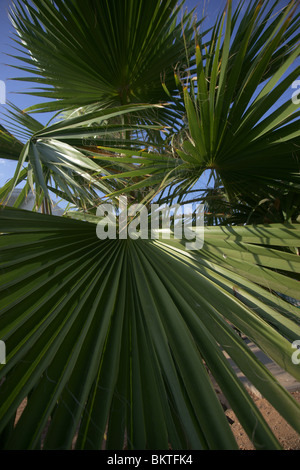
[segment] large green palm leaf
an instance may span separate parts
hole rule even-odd
[[[122,449],[124,444],[131,449],[186,449],[234,449],[236,444],[213,385],[212,376],[218,384],[257,448],[279,448],[279,445],[224,355],[225,350],[254,385],[278,410],[292,426],[299,430],[300,407],[249,349],[231,325],[243,332],[273,359],[299,379],[299,369],[291,361],[291,342],[300,335],[299,310],[271,293],[271,289],[295,295],[299,294],[298,283],[282,273],[295,277],[299,269],[299,257],[271,247],[276,246],[287,247],[298,246],[300,229],[296,226],[283,226],[227,229],[214,227],[207,230],[203,251],[187,252],[177,240],[98,240],[95,224],[5,208],[1,213],[1,297],[0,336],[7,346],[7,364],[0,367],[2,376],[0,418],[3,446],[8,449],[37,448],[42,444],[47,449],[70,449],[72,444],[81,449]],[[19,406],[27,396],[27,406],[12,433],[7,430]]]
[[[142,0],[138,2],[130,0],[119,0],[112,2],[105,0],[92,0],[87,3],[77,0],[66,1],[62,0],[50,1],[33,0],[33,2],[14,2],[11,14],[12,20],[19,37],[17,41],[27,56],[19,56],[26,66],[17,68],[33,74],[29,80],[41,84],[40,91],[32,91],[32,94],[56,100],[38,105],[32,108],[48,110],[58,110],[68,108],[76,108],[97,102],[100,107],[114,107],[132,102],[159,103],[167,98],[162,86],[163,80],[172,91],[176,87],[174,79],[173,66],[179,63],[182,68],[188,68],[185,43],[188,47],[187,54],[191,56],[195,28],[192,12],[183,14],[181,24],[179,16],[182,4],[178,6],[176,0],[154,1]],[[151,121],[159,114],[166,123],[173,122],[178,114],[169,109],[154,113],[149,110]],[[146,120],[147,114],[143,113],[142,120]]]
[[[291,1],[280,17],[268,26],[268,39],[262,42],[262,37],[257,38],[256,46],[257,54],[248,70],[244,71],[247,55],[253,48],[250,35],[259,28],[259,16],[260,4],[252,11],[249,17],[243,17],[242,21],[248,19],[244,36],[240,41],[240,48],[236,52],[230,43],[232,35],[231,26],[231,2],[228,2],[227,19],[223,43],[221,49],[222,33],[222,23],[216,33],[216,37],[212,39],[212,44],[216,44],[211,59],[212,66],[201,56],[201,47],[197,47],[197,92],[184,90],[185,103],[189,125],[190,140],[185,140],[180,156],[198,168],[200,172],[204,169],[213,169],[219,174],[227,192],[231,196],[250,191],[258,184],[265,186],[274,181],[278,184],[299,183],[298,145],[299,141],[299,106],[288,97],[284,103],[279,105],[278,101],[298,76],[300,68],[296,66],[291,69],[300,53],[299,39],[288,52],[272,77],[267,80],[258,95],[257,88],[274,59],[276,48],[285,35],[288,28],[299,25],[299,15],[296,15],[296,2]],[[232,65],[228,58],[233,56]],[[283,79],[284,75],[288,70],[287,76]]]
[[[199,180],[205,171],[212,172],[224,187],[228,197],[232,200],[240,200],[252,193],[258,202],[274,188],[289,190],[291,183],[295,186],[295,191],[299,191],[299,146],[300,142],[299,119],[299,103],[292,100],[291,86],[299,75],[300,67],[296,64],[300,53],[299,38],[300,19],[296,2],[292,1],[273,19],[269,14],[261,26],[261,10],[265,10],[262,3],[247,9],[246,13],[241,14],[239,9],[232,15],[232,1],[228,1],[222,21],[217,22],[205,55],[203,53],[204,47],[201,42],[195,49],[197,72],[189,81],[178,73],[178,84],[181,88],[185,107],[186,124],[181,133],[174,134],[171,145],[166,145],[165,152],[170,162],[166,170],[161,166],[159,190],[170,188],[168,201],[187,194]],[[278,63],[278,46],[287,39],[288,31],[293,35]],[[152,164],[147,162],[148,156],[144,155],[145,163],[140,159],[142,177],[146,172],[150,177]],[[235,31],[232,26],[239,17],[240,27]],[[143,183],[146,188],[153,181],[143,178]],[[272,67],[274,73],[270,77],[269,72]],[[106,178],[115,178],[113,174]],[[263,26],[268,33],[267,38]],[[124,172],[121,177],[127,177]]]

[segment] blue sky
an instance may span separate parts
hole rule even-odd
[[[31,84],[28,82],[14,81],[9,79],[19,76],[21,72],[8,65],[17,65],[19,62],[5,54],[15,54],[13,47],[15,46],[13,39],[13,28],[10,22],[7,13],[11,0],[0,0],[0,80],[5,82],[6,88],[6,99],[16,104],[19,108],[24,109],[38,102],[38,98],[25,94],[30,88]],[[226,4],[226,0],[186,0],[185,4],[188,9],[196,8],[198,18],[200,18],[204,12],[206,17],[206,21],[205,25],[211,25],[215,21],[216,17]],[[13,174],[16,163],[4,159],[0,159],[0,188]],[[45,124],[48,122],[49,116],[44,114],[39,115],[35,114],[35,117]],[[0,123],[4,124],[1,112],[5,110],[5,105],[0,105]],[[282,7],[288,3],[288,0],[281,0],[279,6]],[[234,6],[238,1],[234,0]]]

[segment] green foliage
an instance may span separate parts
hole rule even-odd
[[[175,0],[54,0],[12,1],[11,16],[23,56],[19,69],[32,72],[30,80],[41,86],[31,94],[50,99],[23,111],[11,103],[8,109],[8,124],[0,128],[0,157],[17,160],[15,176],[1,189],[0,232],[1,271],[0,276],[0,339],[6,342],[7,362],[0,366],[0,446],[4,449],[232,449],[238,448],[217,392],[218,386],[257,449],[280,449],[279,444],[227,358],[231,359],[259,391],[299,433],[300,406],[251,351],[240,334],[244,335],[299,381],[299,367],[291,361],[291,343],[300,337],[299,309],[282,299],[280,295],[299,298],[300,263],[299,256],[299,107],[289,99],[278,106],[279,101],[300,73],[294,63],[299,55],[299,15],[295,0],[278,12],[278,2],[241,1],[234,12],[230,0],[207,37],[205,32],[201,35],[193,13],[184,13],[181,22]],[[96,233],[96,208],[103,200],[115,203],[125,194],[131,203],[203,202],[207,214],[203,249],[187,251],[184,239],[132,240],[98,240]],[[51,216],[51,191],[76,206],[63,217]],[[38,111],[60,111],[46,127],[29,114]],[[35,196],[35,212],[40,208],[44,214],[18,209],[30,190]],[[24,185],[14,207],[9,207],[8,195],[20,183]],[[199,178],[208,171],[213,187],[199,188]],[[17,409],[26,402],[25,410],[15,425]]]
[[[49,426],[43,445],[45,449],[71,448],[74,437],[78,449],[101,449],[106,435],[106,449],[123,448],[123,442],[130,449],[167,449],[170,444],[173,449],[232,449],[237,446],[211,381],[214,377],[257,448],[280,448],[278,443],[222,352],[226,351],[252,382],[299,432],[300,407],[251,352],[232,326],[244,332],[272,358],[299,379],[299,369],[290,360],[290,342],[300,336],[299,313],[296,308],[275,297],[257,283],[276,289],[281,285],[287,294],[293,294],[298,284],[273,270],[278,269],[300,272],[300,257],[273,249],[267,245],[297,246],[299,239],[299,227],[293,226],[224,228],[212,227],[207,231],[204,250],[187,253],[179,241],[125,240],[98,240],[94,224],[6,208],[0,212],[1,227],[4,233],[0,238],[2,256],[0,336],[6,341],[8,351],[7,364],[1,368],[0,377],[6,378],[1,387],[0,421],[2,430],[13,419],[17,408],[25,397],[30,396],[25,411],[4,446],[9,449],[34,449],[39,442],[45,427]],[[238,290],[240,298],[236,298],[233,286]]]

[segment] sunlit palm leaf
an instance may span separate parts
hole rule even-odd
[[[300,407],[251,352],[229,323],[247,335],[275,360],[299,379],[299,370],[291,361],[291,340],[300,334],[298,310],[258,285],[264,282],[267,271],[270,275],[278,268],[292,275],[299,269],[299,257],[265,247],[280,242],[281,246],[296,246],[299,240],[299,227],[293,226],[224,229],[212,228],[207,231],[203,252],[188,252],[176,241],[98,240],[95,224],[5,208],[0,214],[1,229],[4,233],[0,237],[2,255],[0,336],[7,344],[7,364],[0,369],[0,376],[5,379],[1,386],[0,422],[2,431],[6,429],[23,399],[28,396],[27,405],[17,425],[3,440],[3,447],[8,449],[37,448],[42,434],[44,449],[69,449],[74,442],[79,449],[123,448],[124,442],[128,449],[185,449],[189,448],[230,449],[237,447],[210,377],[214,377],[257,448],[280,448],[278,443],[222,352],[226,351],[257,388],[299,432]],[[238,271],[230,261],[243,259]],[[255,285],[251,278],[256,271]]]
[[[100,107],[112,107],[133,102],[156,103],[166,100],[167,96],[161,86],[164,80],[169,90],[175,90],[173,67],[179,63],[184,70],[188,67],[184,43],[188,48],[188,56],[192,55],[192,38],[195,32],[192,12],[184,13],[181,24],[179,15],[182,4],[177,6],[177,0],[167,0],[163,2],[159,0],[133,2],[129,0],[118,0],[113,2],[92,0],[85,4],[77,0],[68,1],[60,0],[55,2],[35,0],[31,1],[14,2],[11,15],[13,23],[20,38],[17,42],[26,49],[27,58],[21,60],[26,63],[25,70],[33,73],[33,77],[28,79],[42,85],[40,90],[31,94],[57,100],[38,105],[32,108],[48,110],[74,108],[92,103],[99,103]],[[173,122],[177,115],[170,108],[148,112],[150,120],[155,119],[155,114],[169,122]],[[147,121],[147,113],[143,113],[142,119]]]
[[[201,173],[204,169],[214,169],[221,179],[229,195],[233,196],[250,190],[255,185],[267,185],[272,181],[279,185],[299,181],[298,147],[300,142],[298,105],[289,98],[280,107],[276,102],[290,86],[299,74],[300,68],[296,67],[282,80],[283,76],[295,62],[300,52],[299,42],[293,43],[272,77],[266,82],[257,96],[257,88],[273,60],[276,49],[289,28],[293,29],[299,22],[299,15],[295,15],[295,2],[291,1],[281,15],[268,25],[268,41],[261,43],[261,37],[255,36],[261,47],[257,51],[257,55],[245,73],[243,71],[248,52],[252,50],[251,33],[261,29],[258,22],[260,5],[250,11],[249,16],[244,15],[242,20],[248,27],[240,41],[240,48],[235,55],[230,44],[231,32],[231,2],[228,2],[227,21],[222,50],[219,46],[222,36],[222,23],[216,33],[216,45],[211,58],[212,65],[201,56],[201,47],[197,47],[197,78],[198,90],[194,91],[194,82],[192,82],[190,91],[185,87],[184,96],[191,141],[185,140],[180,156],[195,167],[193,171]],[[277,110],[270,113],[270,109],[277,104]],[[239,30],[234,39],[239,35]]]
[[[292,100],[292,93],[287,94],[300,72],[300,68],[296,61],[300,53],[299,38],[300,17],[296,12],[296,2],[292,1],[273,19],[267,11],[265,22],[261,24],[261,10],[265,10],[265,6],[260,3],[247,9],[246,14],[241,15],[241,25],[237,32],[233,32],[231,0],[225,10],[227,15],[226,20],[217,23],[206,56],[204,56],[202,43],[196,47],[197,75],[188,82],[184,79],[182,93],[186,110],[187,128],[180,134],[175,135],[170,149],[166,145],[166,155],[170,155],[170,172],[165,171],[160,174],[162,186],[171,188],[169,201],[188,192],[199,180],[205,170],[212,171],[220,181],[230,199],[240,200],[253,192],[261,195],[269,192],[271,188],[288,189],[292,183],[299,186],[299,151],[300,145],[299,102]],[[293,35],[284,55],[278,53],[278,47],[289,34]],[[141,165],[141,175],[147,168],[151,176],[151,165]],[[272,66],[273,76],[268,75]],[[267,39],[262,25],[268,33]],[[279,101],[286,95],[285,101]],[[276,60],[281,57],[280,63]]]

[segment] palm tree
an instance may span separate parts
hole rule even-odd
[[[294,428],[299,431],[300,406],[248,347],[237,330],[247,336],[272,359],[299,380],[299,368],[291,361],[292,343],[300,337],[299,310],[277,294],[299,298],[299,227],[293,202],[291,216],[252,226],[247,203],[254,212],[261,198],[279,194],[299,193],[299,110],[289,99],[278,107],[278,100],[299,74],[299,67],[289,71],[299,54],[299,18],[294,0],[277,13],[278,2],[240,2],[233,13],[230,0],[205,40],[191,14],[186,13],[178,23],[179,8],[173,0],[125,0],[105,1],[25,0],[13,4],[11,13],[20,46],[28,52],[20,57],[41,88],[32,94],[53,99],[23,112],[14,105],[10,106],[8,131],[2,127],[0,137],[1,157],[18,160],[15,176],[0,191],[3,200],[22,181],[24,188],[14,207],[4,206],[1,211],[1,293],[0,338],[6,343],[7,362],[0,366],[0,418],[1,444],[3,449],[234,449],[238,448],[216,389],[218,385],[257,449],[280,449],[280,445],[225,355],[229,356],[251,382]],[[116,204],[127,194],[130,203],[171,203],[192,200],[241,216],[237,221],[218,215],[206,227],[203,249],[190,251],[171,233],[170,239],[97,239],[97,206],[104,200]],[[73,204],[64,218],[51,215],[51,191]],[[44,127],[30,115],[36,110],[60,111],[59,120]],[[44,214],[19,210],[18,206],[30,189],[36,196],[36,208],[42,208]],[[215,190],[199,189],[199,178],[209,171]],[[26,407],[15,424],[16,411],[26,399]]]

